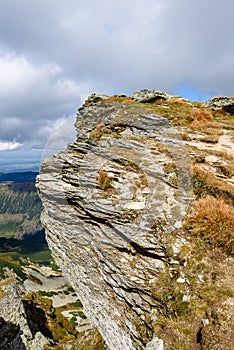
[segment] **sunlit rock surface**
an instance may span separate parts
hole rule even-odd
[[[176,130],[167,119],[149,111],[144,105],[120,97],[109,101],[106,96],[102,101],[100,96],[94,105],[93,100],[79,111],[76,123],[77,141],[69,145],[66,152],[62,152],[50,159],[45,160],[41,167],[39,190],[45,209],[43,213],[42,220],[47,232],[47,239],[53,255],[77,292],[84,306],[85,313],[100,331],[110,349],[144,349],[148,343],[151,350],[154,341],[151,321],[154,317],[152,310],[158,304],[152,295],[153,282],[158,272],[162,270],[165,264],[174,264],[173,252],[167,251],[167,246],[163,232],[172,233],[180,227],[190,199],[191,182],[189,168],[190,161],[185,148]],[[174,171],[176,167],[181,170],[179,174]]]
[[[220,348],[229,349],[233,338],[233,291],[233,223],[234,217],[233,204],[234,192],[233,131],[234,127],[233,116],[225,111],[169,95],[157,90],[141,90],[130,97],[119,95],[111,97],[101,94],[92,94],[78,112],[76,122],[77,138],[66,150],[43,162],[37,186],[44,206],[42,221],[46,229],[47,240],[55,260],[68,278],[83,304],[85,314],[98,329],[110,350],[137,350],[150,349],[155,350],[188,348],[192,350]]]

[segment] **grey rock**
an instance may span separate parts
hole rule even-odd
[[[151,342],[148,343],[146,347],[146,350],[164,350],[164,344],[162,340],[157,337],[154,337]]]
[[[209,107],[215,110],[216,109],[222,109],[228,113],[233,115],[234,113],[234,97],[232,96],[229,97],[225,96],[215,96],[217,97],[212,97],[212,98],[204,102],[204,106],[207,107]]]
[[[34,337],[34,338],[31,342],[30,347],[31,345],[30,350],[40,350],[44,349],[45,344],[46,345],[48,345],[50,344],[48,340],[41,332],[37,332]]]
[[[25,290],[22,284],[13,275],[12,280],[10,280],[1,287],[4,294],[0,301],[0,345],[1,349],[18,350],[42,350],[45,344],[49,344],[49,340],[40,333],[42,332],[37,332],[34,336],[31,330],[31,325],[26,311],[24,302],[22,296]]]
[[[108,95],[102,94],[93,93],[86,99],[88,100],[86,100],[84,105],[86,106],[90,106],[94,105],[99,102],[103,100],[104,99],[108,98]],[[83,109],[83,107],[82,107],[79,109]]]
[[[173,98],[173,96],[166,93],[158,90],[145,89],[133,93],[133,96],[132,96],[134,100],[139,102],[148,103],[153,102],[160,99],[164,100],[168,100],[172,98]]]
[[[176,131],[166,119],[157,115],[148,113],[145,106],[134,104],[125,104],[117,103],[88,105],[79,111],[76,122],[77,140],[68,146],[67,150],[45,161],[42,165],[37,184],[44,208],[42,218],[49,246],[56,261],[68,278],[83,304],[85,313],[95,327],[99,330],[110,350],[143,350],[149,342],[148,349],[153,349],[154,344],[159,342],[154,339],[152,310],[157,303],[152,293],[152,282],[172,259],[167,252],[164,239],[164,231],[173,232],[181,221],[189,203],[185,198],[192,197],[187,194],[191,190],[190,177],[190,162],[185,148],[177,136]],[[179,175],[177,184],[170,183],[170,179],[164,171],[164,165],[175,161]],[[105,127],[103,134],[94,132],[100,125]]]

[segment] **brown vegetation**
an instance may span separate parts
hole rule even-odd
[[[90,140],[99,140],[106,130],[106,126],[103,124],[98,124],[94,130],[90,133]]]
[[[225,202],[223,198],[216,198],[208,195],[204,198],[199,199],[193,204],[192,209],[190,214],[187,218],[186,226],[193,235],[201,236],[214,247],[220,247],[228,253],[234,254],[234,209],[231,203]]]
[[[108,175],[106,171],[107,170],[101,169],[98,172],[97,180],[98,184],[98,186],[102,189],[104,196],[108,196],[115,193],[115,190],[113,186],[112,185],[112,181],[113,181]]]
[[[170,100],[169,99],[167,103],[170,105],[176,105],[174,104],[181,105],[186,103],[189,101],[184,100],[186,99],[180,98],[174,98]]]
[[[11,276],[10,278],[6,278],[6,279],[0,281],[0,299],[1,299],[3,298],[5,294],[2,289],[2,286],[9,284],[13,279]]]
[[[203,197],[207,195],[211,195],[215,197],[220,196],[225,197],[223,198],[234,200],[234,185],[227,183],[224,179],[220,179],[210,172],[203,169],[197,165],[195,165],[192,170],[193,170],[194,186],[194,193],[199,197]]]

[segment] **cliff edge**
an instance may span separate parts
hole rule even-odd
[[[93,94],[79,110],[75,126],[77,130],[77,140],[68,145],[67,150],[43,161],[37,187],[44,206],[42,222],[46,229],[47,240],[53,256],[77,293],[84,307],[84,312],[101,333],[110,350],[159,349],[173,349],[184,344],[186,349],[213,349],[212,344],[222,344],[222,349],[229,349],[233,335],[233,314],[230,310],[233,300],[233,274],[232,269],[234,208],[233,136],[234,124],[231,108],[222,109],[222,103],[212,105],[212,99],[206,104],[196,103],[155,90],[143,90],[130,97],[120,95],[111,97]],[[225,106],[233,103],[232,99],[224,98]],[[224,136],[227,143],[221,141]]]

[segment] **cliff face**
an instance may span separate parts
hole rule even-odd
[[[192,191],[194,175],[191,171],[193,163],[204,157],[201,163],[205,162],[206,153],[197,148],[195,153],[193,144],[211,135],[206,131],[197,129],[192,131],[195,138],[191,138],[191,130],[187,125],[200,120],[196,111],[203,108],[164,93],[153,91],[143,91],[130,98],[123,96],[108,97],[104,95],[92,95],[78,113],[75,126],[77,130],[77,141],[67,146],[67,150],[43,162],[38,182],[39,193],[44,207],[42,222],[46,229],[48,243],[55,259],[72,284],[83,304],[85,314],[99,330],[109,348],[114,350],[155,349],[163,349],[162,332],[162,317],[167,318],[185,317],[190,310],[188,305],[191,298],[188,277],[185,278],[186,258],[192,254],[193,242],[190,242],[190,249],[182,254],[181,250],[189,241],[189,235],[184,233],[183,222],[190,204],[198,193]],[[190,343],[190,349],[199,349],[202,318],[208,320],[204,310],[194,317],[196,328],[191,331],[194,344]],[[214,162],[207,157],[206,165],[215,173]],[[199,281],[198,271],[193,277]]]

